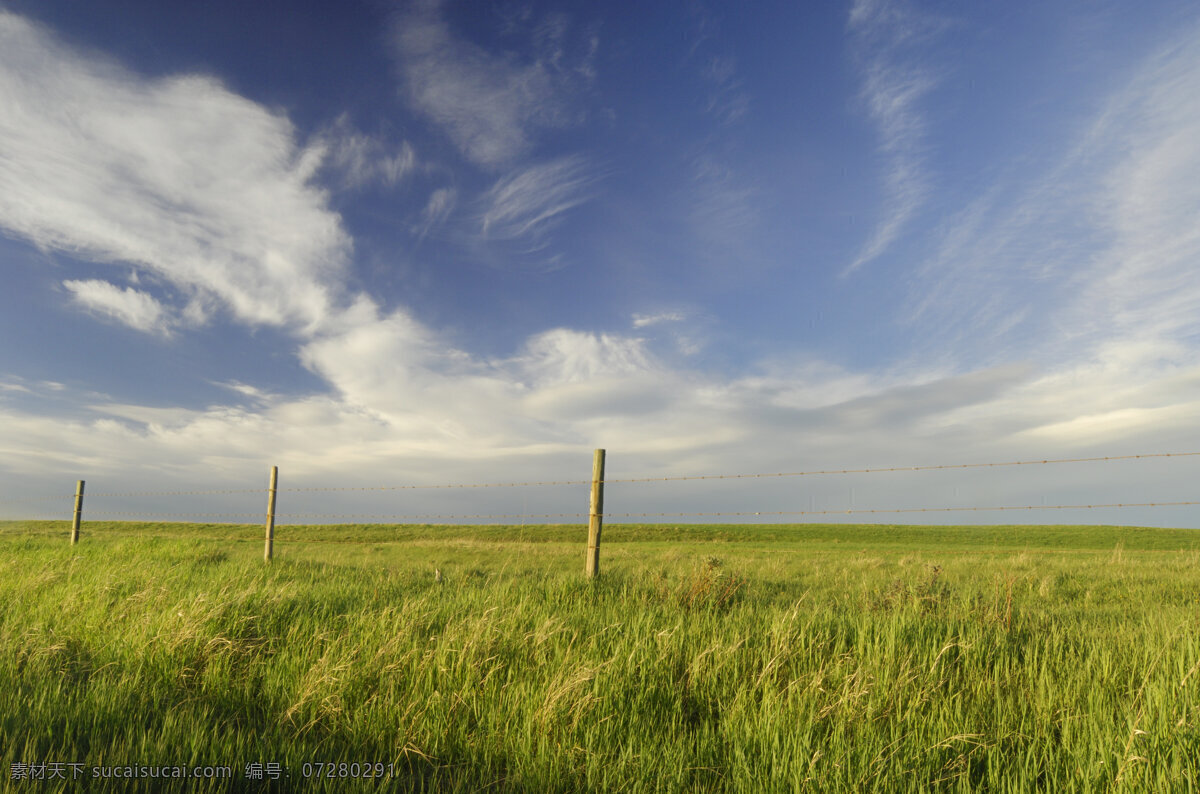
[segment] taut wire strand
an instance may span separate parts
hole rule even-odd
[[[620,513],[606,514],[604,518],[677,517],[702,517],[816,515],[935,512],[1025,510],[1076,509],[1145,507],[1200,505],[1200,501],[1178,501],[1158,503],[1121,503],[1074,505],[1038,505],[1016,506],[966,507],[910,508],[882,509],[854,509],[807,511],[752,511],[730,512],[660,513]]]
[[[462,484],[409,485],[387,486],[357,486],[335,487],[302,487],[277,489],[281,492],[318,492],[341,491],[382,491],[405,490],[438,489],[458,489],[504,487],[558,486],[567,485],[590,485],[591,480],[574,480],[570,481],[553,481],[494,483]]]
[[[1200,452],[1182,452],[1178,453],[1152,453],[1129,455],[974,463],[817,470],[791,472],[691,475],[677,475],[657,477],[609,478],[603,480],[603,484],[624,483],[643,483],[676,481],[792,477],[837,474],[873,473],[1052,464],[1107,461],[1169,457],[1200,456]],[[376,486],[293,487],[277,489],[278,492],[390,491],[436,489],[471,489],[480,488],[590,485],[592,480],[555,480],[542,481]],[[88,498],[107,497],[250,494],[264,492],[264,488],[212,490],[109,492],[88,493]],[[23,500],[0,500],[0,503],[31,501]],[[46,497],[48,501],[72,496]]]
[[[0,504],[20,504],[40,502],[46,502],[66,500],[75,498],[74,494],[68,495],[50,496],[13,499],[0,499]]]
[[[587,518],[587,513],[531,514],[488,514],[454,515],[433,514],[423,515],[389,515],[367,514],[321,514],[309,513],[293,514],[277,513],[275,518],[350,519],[389,519],[402,520],[451,519],[532,519],[555,518]]]
[[[261,493],[266,489],[260,488],[254,489],[236,489],[181,491],[147,491],[112,493],[99,492],[99,493],[87,493],[88,498],[109,497],[154,496],[201,495],[220,495]]]
[[[113,516],[134,517],[143,516],[166,517],[261,517],[264,513],[183,513],[148,511],[92,511],[88,510],[87,516]]]
[[[1104,461],[1162,457],[1197,456],[1200,452],[1187,452],[1185,453],[1160,453],[1082,458],[1033,460],[1001,462],[888,467],[833,470],[817,470],[794,472],[743,474],[693,475],[635,478],[606,479],[604,484],[615,483],[636,483],[695,480],[759,478],[790,477],[835,474],[870,473],[989,467]]]

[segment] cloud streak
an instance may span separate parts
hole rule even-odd
[[[438,188],[432,192],[421,214],[421,222],[414,226],[413,230],[418,239],[422,239],[434,229],[444,223],[454,210],[457,203],[458,192],[453,188]]]
[[[1102,162],[1095,203],[1101,228],[1111,236],[1112,244],[1093,266],[1094,279],[1086,286],[1076,309],[1076,317],[1108,317],[1116,332],[1148,338],[1175,338],[1200,334],[1200,285],[1195,275],[1200,256],[1200,99],[1194,89],[1200,79],[1200,25],[1192,25],[1148,60],[1125,88],[1114,97],[1075,153],[1081,170]]]
[[[920,102],[937,84],[936,76],[927,68],[916,64],[908,49],[914,41],[927,41],[930,27],[897,4],[876,0],[856,0],[850,11],[848,26],[862,72],[863,86],[861,96],[868,114],[878,128],[880,139],[879,149],[884,161],[882,217],[858,254],[840,273],[844,277],[882,255],[892,244],[916,215],[928,195],[930,188],[922,151],[925,145],[926,123],[919,107]]]

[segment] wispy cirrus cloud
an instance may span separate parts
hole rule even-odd
[[[1097,174],[1096,189],[1085,209],[1098,211],[1092,217],[1111,244],[1095,261],[1091,269],[1094,277],[1083,283],[1075,318],[1093,318],[1093,327],[1143,337],[1200,339],[1200,279],[1195,278],[1200,257],[1200,98],[1195,89],[1200,79],[1200,23],[1194,23],[1147,59],[1133,79],[1113,97],[1073,154],[1074,169]]]
[[[923,152],[925,145],[926,121],[919,107],[921,101],[938,83],[938,76],[928,67],[919,63],[913,56],[912,46],[928,41],[938,28],[937,24],[906,9],[903,4],[881,0],[856,0],[850,11],[848,23],[852,49],[859,63],[863,84],[861,96],[868,114],[877,127],[880,140],[879,150],[884,162],[881,218],[857,255],[841,272],[844,277],[884,253],[913,219],[928,195],[930,188]]]
[[[533,55],[523,62],[513,56],[494,54],[456,35],[442,13],[442,4],[436,0],[419,0],[395,25],[395,43],[406,94],[414,106],[443,128],[467,159],[487,167],[501,167],[527,151],[536,130],[570,125],[578,118],[568,99],[573,90],[592,79],[597,39],[593,33],[579,53],[568,52],[567,23],[560,15],[533,25],[526,14],[509,15],[509,27],[528,32]]]
[[[423,239],[432,230],[446,221],[457,205],[458,193],[455,188],[438,188],[432,192],[421,213],[421,221],[412,228],[418,239]]]
[[[916,271],[907,321],[928,330],[929,344],[964,359],[1028,356],[1051,365],[1099,371],[1116,355],[1121,367],[1150,378],[1150,362],[1181,364],[1194,354],[1200,330],[1200,284],[1195,277],[1200,251],[1200,106],[1193,87],[1200,78],[1200,24],[1178,30],[1172,40],[1128,67],[1130,75],[1103,103],[1098,114],[1080,129],[1063,135],[1058,155],[1031,177],[1020,172],[1006,176],[946,221],[933,255]]]
[[[314,144],[323,154],[323,164],[326,169],[335,172],[341,185],[346,188],[354,189],[373,184],[380,184],[386,187],[394,187],[416,169],[416,156],[412,146],[406,140],[390,147],[377,137],[370,136],[354,128],[347,115],[343,114],[332,124],[318,134]]]
[[[758,213],[755,206],[758,190],[715,154],[706,152],[694,157],[691,164],[692,177],[687,190],[690,223],[695,235],[713,251],[719,251],[722,259],[727,261],[730,251],[740,251],[758,222]]]
[[[739,71],[737,58],[723,41],[723,21],[717,12],[702,3],[695,3],[689,9],[691,28],[690,35],[691,41],[685,61],[687,67],[701,78],[704,95],[702,111],[721,125],[729,125],[742,119],[748,111],[750,103],[748,91]]]
[[[243,322],[315,328],[332,309],[351,243],[324,192],[310,181],[322,160],[320,151],[299,149],[289,120],[233,93],[211,78],[197,75],[147,79],[101,57],[76,51],[42,28],[14,14],[0,11],[0,140],[0,230],[50,251],[62,251],[93,261],[138,266],[177,288],[187,298],[192,322],[204,316],[203,306],[215,303]],[[145,330],[164,327],[181,308],[153,304],[128,293],[106,292],[93,284],[74,291],[84,303]]]
[[[588,201],[592,196],[590,189],[599,177],[583,157],[569,156],[526,167],[517,168],[497,180],[482,198],[483,208],[480,218],[480,234],[485,240],[518,241],[526,253],[543,250],[548,244],[548,235],[563,219],[566,212]]]
[[[738,71],[736,58],[731,55],[712,56],[701,72],[710,87],[704,110],[722,124],[730,124],[743,118],[749,110],[749,97]]]

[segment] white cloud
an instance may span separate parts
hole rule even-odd
[[[215,301],[243,322],[314,327],[329,313],[351,244],[337,215],[327,208],[325,194],[309,182],[320,161],[320,151],[298,151],[288,120],[228,91],[214,79],[193,75],[148,80],[96,55],[84,55],[63,44],[41,28],[13,14],[0,12],[0,137],[0,229],[49,250],[57,250],[94,261],[131,264],[166,281],[191,298],[191,320],[204,317],[203,304]]]
[[[334,327],[301,347],[301,363],[330,383],[347,406],[386,422],[396,435],[428,448],[460,444],[472,436],[478,444],[517,443],[506,419],[507,405],[513,398],[514,384],[497,377],[490,367],[453,348],[401,310],[382,316],[373,302],[363,297]]]
[[[75,302],[84,308],[116,320],[136,330],[153,333],[169,334],[171,326],[161,303],[148,293],[128,287],[123,289],[106,281],[94,280],[67,280],[62,283],[73,295]]]
[[[364,299],[348,314],[342,327],[306,343],[300,355],[304,365],[330,383],[347,406],[375,417],[386,424],[394,436],[427,449],[450,454],[464,447],[522,449],[578,437],[570,424],[556,425],[537,408],[539,396],[564,386],[582,384],[582,391],[611,388],[614,383],[640,378],[657,370],[641,339],[557,329],[532,336],[518,354],[506,360],[483,361],[453,348],[401,310],[382,316],[374,304]]]
[[[272,395],[252,385],[236,381],[220,382],[213,384],[225,388],[264,404],[270,402],[274,399]]]
[[[542,250],[548,245],[547,234],[563,220],[564,213],[591,199],[588,189],[597,179],[581,157],[570,156],[531,166],[516,169],[499,179],[483,197],[484,207],[480,220],[480,233],[485,240],[518,241],[523,252],[528,253]]]
[[[646,372],[654,368],[651,357],[642,340],[607,334],[592,334],[560,328],[540,333],[528,340],[523,354],[518,359],[521,370],[534,386],[542,386],[585,382]]]
[[[566,99],[579,81],[588,77],[596,46],[593,34],[585,54],[573,59],[565,50],[566,23],[559,17],[533,26],[531,33],[534,58],[521,64],[510,55],[495,55],[455,35],[441,16],[440,2],[421,0],[396,24],[396,43],[407,94],[415,107],[441,125],[464,154],[478,164],[493,167],[509,163],[528,149],[533,134],[540,128],[565,126],[575,121]],[[526,26],[526,20],[513,17],[512,25]]]
[[[635,329],[666,323],[676,323],[681,322],[686,319],[685,315],[679,312],[662,312],[653,314],[641,314],[635,313],[632,317],[632,324]]]
[[[653,313],[633,313],[631,325],[635,330],[652,329],[651,333],[669,339],[678,353],[686,357],[694,356],[702,351],[706,345],[706,334],[703,329],[704,322],[693,317],[690,313],[679,311],[661,311]]]
[[[1032,428],[1025,432],[1034,438],[1058,445],[1064,443],[1076,444],[1083,438],[1090,444],[1104,443],[1122,440],[1139,431],[1174,427],[1184,429],[1195,427],[1200,417],[1200,399],[1191,403],[1149,409],[1143,408],[1125,408],[1077,417]]]

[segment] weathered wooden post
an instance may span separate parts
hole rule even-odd
[[[77,481],[77,490],[75,496],[74,510],[71,534],[71,544],[74,545],[78,542],[79,538],[85,483],[84,479]]]
[[[588,578],[595,578],[599,573],[599,556],[603,510],[603,493],[605,462],[605,449],[596,449],[594,452],[593,469],[590,498],[588,539],[586,563],[586,574]]]
[[[275,514],[278,470],[276,466],[271,466],[268,496],[268,504],[265,529],[265,539],[264,562],[271,562],[273,554],[273,538]]]

